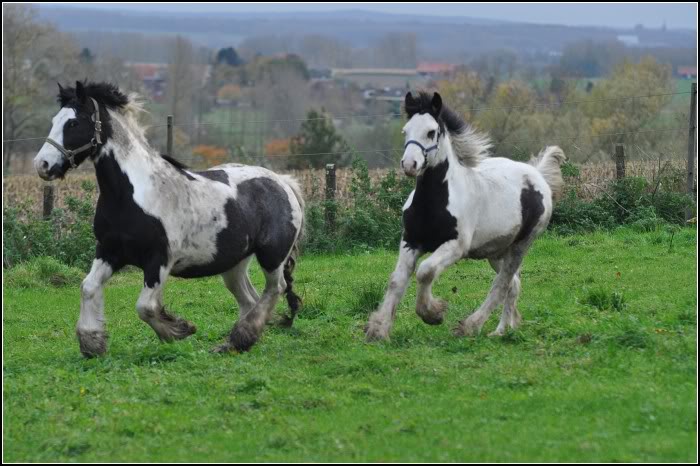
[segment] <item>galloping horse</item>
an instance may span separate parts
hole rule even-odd
[[[107,347],[104,311],[103,287],[112,274],[127,265],[137,266],[144,271],[144,285],[136,305],[138,314],[164,342],[185,338],[197,330],[191,323],[166,311],[163,305],[163,289],[168,275],[191,278],[220,274],[239,305],[240,315],[227,340],[215,351],[248,350],[257,341],[280,296],[285,293],[292,313],[286,322],[290,326],[301,302],[292,289],[292,273],[304,215],[303,202],[299,187],[292,177],[278,175],[261,167],[226,164],[202,172],[191,171],[170,157],[160,155],[150,147],[135,117],[140,109],[138,103],[111,84],[77,82],[75,88],[59,88],[60,111],[54,116],[49,136],[33,161],[40,178],[47,180],[61,178],[88,158],[94,163],[99,192],[94,224],[97,246],[92,268],[82,284],[80,314],[76,331],[82,354],[87,357],[103,354]],[[260,297],[248,278],[248,265],[254,255],[262,268],[267,282]]]
[[[561,191],[563,184],[560,165],[566,159],[560,148],[552,146],[546,148],[529,165],[504,158],[487,158],[490,145],[488,137],[476,131],[442,103],[440,95],[421,92],[415,99],[410,92],[406,96],[404,105],[409,120],[403,129],[406,141],[401,165],[406,175],[417,178],[415,190],[411,193],[403,208],[404,229],[397,263],[381,305],[370,317],[366,330],[367,340],[387,339],[395,317],[396,308],[404,294],[419,257],[426,253],[433,253],[420,264],[416,273],[418,286],[416,310],[424,322],[435,325],[442,323],[448,303],[432,296],[432,284],[446,268],[462,259],[488,259],[497,274],[487,298],[473,314],[461,321],[454,331],[457,336],[477,335],[495,307],[503,303],[504,309],[499,323],[492,335],[503,335],[507,327],[516,328],[522,319],[515,306],[520,290],[520,266],[527,251],[537,236],[545,230],[552,214],[553,200]]]

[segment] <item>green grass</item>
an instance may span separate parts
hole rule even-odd
[[[175,344],[160,344],[151,329],[138,319],[134,307],[142,279],[137,272],[118,275],[106,290],[110,350],[103,358],[83,360],[73,334],[79,307],[79,287],[38,284],[37,289],[4,286],[4,461],[199,461],[578,461],[597,462],[696,461],[696,232],[687,228],[676,234],[672,250],[667,232],[635,233],[629,230],[559,238],[549,235],[538,240],[524,263],[520,307],[524,327],[501,338],[456,339],[449,330],[484,298],[494,274],[485,262],[463,262],[449,269],[435,286],[435,295],[447,298],[451,306],[444,326],[429,327],[414,314],[415,288],[413,284],[399,308],[391,342],[368,345],[362,339],[368,310],[375,305],[394,265],[396,251],[301,258],[295,284],[307,303],[293,329],[270,328],[249,354],[214,355],[208,351],[228,333],[236,315],[232,298],[217,278],[190,281],[170,279],[165,296],[166,305],[198,325],[198,334]],[[484,335],[497,326],[497,314],[484,327]],[[259,287],[262,275],[255,269],[254,281]]]

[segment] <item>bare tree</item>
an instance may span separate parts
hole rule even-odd
[[[178,35],[172,44],[166,92],[167,97],[166,100],[169,106],[170,112],[174,117],[175,123],[189,123],[192,115],[192,104],[193,90],[195,86],[194,59],[194,54],[192,44],[186,39]]]
[[[46,30],[35,22],[36,12],[31,6],[20,4],[8,4],[3,6],[3,132],[4,136],[9,142],[3,144],[3,172],[7,173],[15,144],[13,140],[20,138],[25,135],[24,131],[33,116],[31,109],[33,101],[40,93],[38,82],[30,77],[33,65],[28,59],[29,51],[32,46],[41,36],[45,34]]]

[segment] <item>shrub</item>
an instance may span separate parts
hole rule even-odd
[[[85,193],[84,198],[66,197],[66,209],[55,208],[49,219],[44,220],[31,210],[28,204],[4,209],[3,243],[4,267],[9,267],[37,257],[51,257],[64,264],[85,270],[89,269],[95,254],[95,240],[92,227],[94,212],[92,197],[96,186],[87,180],[81,187]]]
[[[81,282],[84,276],[84,272],[77,268],[68,266],[51,257],[38,257],[23,263],[7,271],[5,275],[5,284],[14,288],[34,288],[38,286],[62,287],[67,286],[78,286]]]

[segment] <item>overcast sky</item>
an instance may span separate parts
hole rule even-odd
[[[201,3],[179,4],[150,3],[127,4],[67,4],[62,5],[86,8],[115,9],[132,11],[211,12],[292,12],[313,11],[317,12],[354,9],[391,13],[445,16],[464,16],[522,22],[570,25],[586,25],[629,28],[639,24],[653,28],[659,27],[665,22],[668,28],[697,28],[697,3],[619,3],[567,4],[538,3],[522,4],[507,3],[493,4],[478,3],[466,4],[414,3],[389,4],[375,3],[291,3],[223,4]]]

